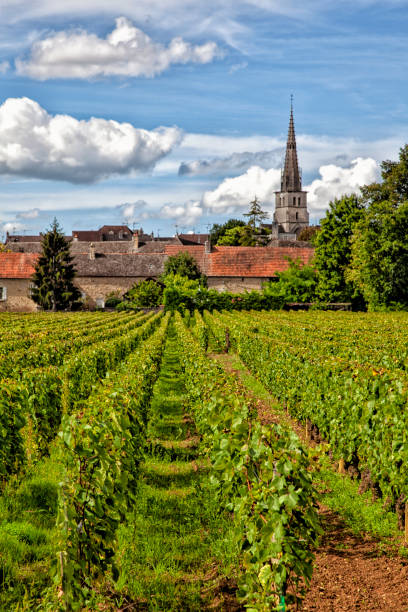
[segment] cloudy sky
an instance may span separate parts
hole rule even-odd
[[[0,232],[37,233],[45,229],[56,215],[66,232],[124,223],[168,236],[177,231],[205,231],[210,224],[241,216],[256,194],[267,211],[273,213],[273,193],[278,188],[289,117],[290,97],[293,93],[298,149],[312,222],[319,222],[331,198],[358,190],[359,185],[376,180],[379,160],[398,157],[398,149],[408,141],[406,68],[408,63],[408,2],[404,0],[306,0],[94,0],[0,0]]]

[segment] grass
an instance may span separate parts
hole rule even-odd
[[[56,540],[55,523],[57,509],[58,483],[61,478],[61,463],[55,457],[46,459],[31,468],[21,483],[11,480],[6,486],[0,498],[0,610],[28,610],[35,609],[39,602],[44,589],[49,583],[49,573],[50,561],[55,555],[55,544]]]
[[[214,597],[218,597],[217,586],[220,580],[230,576],[236,571],[237,552],[232,533],[233,526],[229,516],[221,514],[208,482],[208,464],[199,454],[199,439],[192,420],[185,412],[185,401],[182,374],[177,355],[177,341],[171,329],[164,355],[161,372],[153,393],[148,433],[150,441],[141,470],[141,479],[136,506],[127,524],[120,529],[118,560],[121,570],[118,587],[139,609],[175,611],[184,610],[204,610]]]
[[[370,491],[363,494],[358,494],[359,483],[347,476],[334,472],[327,457],[321,457],[320,462],[320,469],[314,473],[314,483],[320,494],[321,502],[327,507],[339,513],[353,533],[370,533],[380,538],[393,538],[399,534],[397,517],[395,513],[384,510],[382,500],[373,500]]]

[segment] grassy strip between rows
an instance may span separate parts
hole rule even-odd
[[[119,554],[121,570],[118,587],[138,609],[177,611],[183,610],[198,611],[214,605],[218,609],[224,609],[225,597],[221,586],[236,571],[237,545],[231,533],[233,527],[228,513],[220,512],[217,499],[209,485],[209,462],[199,454],[199,441],[194,422],[189,414],[179,356],[178,340],[171,326],[159,377],[153,392],[148,429],[148,442],[140,476],[138,492],[133,510],[119,532]]]

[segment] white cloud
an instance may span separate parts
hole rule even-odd
[[[122,217],[127,224],[131,224],[139,222],[142,220],[149,218],[149,214],[146,210],[148,203],[144,200],[139,200],[132,203],[126,203],[118,207],[122,215]]]
[[[90,183],[117,174],[127,174],[133,171],[145,171],[151,169],[159,159],[168,154],[180,141],[182,137],[181,131],[175,127],[170,128],[160,127],[151,131],[136,128],[131,124],[96,118],[79,121],[72,116],[64,115],[51,116],[36,102],[27,98],[9,98],[0,108],[0,175],[17,175],[34,178],[68,181],[74,183]]]
[[[17,59],[15,63],[18,73],[39,80],[67,78],[84,79],[107,76],[152,77],[163,72],[173,64],[183,64],[190,63],[207,64],[222,54],[214,41],[195,46],[178,37],[172,39],[167,47],[154,41],[125,17],[118,17],[115,28],[104,40],[83,30],[75,31],[62,31],[34,43],[28,60]]]
[[[325,211],[328,207],[328,203],[332,200],[346,194],[359,193],[361,186],[378,180],[380,173],[378,162],[371,158],[360,158],[352,160],[350,167],[344,168],[333,164],[321,166],[319,170],[321,178],[313,181],[311,185],[304,187],[308,192],[308,206],[312,214]]]
[[[38,217],[40,213],[40,209],[38,208],[34,208],[29,210],[21,212],[16,215],[16,218],[25,219],[34,219]]]
[[[194,225],[199,220],[203,213],[203,210],[199,202],[195,201],[190,201],[182,205],[177,205],[167,204],[160,209],[160,217],[167,219],[171,219],[183,226],[187,226]]]
[[[7,232],[11,234],[16,233],[25,229],[24,225],[18,222],[5,222],[7,223],[3,223],[0,227],[2,232],[7,233]]]
[[[281,175],[280,170],[276,169],[265,170],[257,166],[253,166],[243,174],[237,177],[225,179],[215,190],[205,192],[202,198],[202,206],[215,214],[231,214],[237,212],[245,212],[249,207],[249,203],[256,195],[262,204],[262,207],[267,211],[272,211],[275,199],[274,192],[280,188],[280,179]]]
[[[9,70],[10,66],[9,62],[7,61],[4,61],[0,62],[0,74],[4,74]]]

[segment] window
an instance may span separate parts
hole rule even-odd
[[[96,304],[97,308],[104,308],[105,306],[105,302],[104,298],[96,298]]]
[[[298,220],[298,212],[296,212],[296,220]]]
[[[7,288],[4,286],[0,286],[0,301],[6,301],[7,297]]]
[[[32,282],[30,282],[28,289],[28,294],[31,299],[32,297],[34,287],[35,289],[35,284]]]

